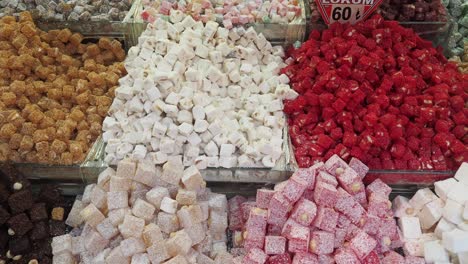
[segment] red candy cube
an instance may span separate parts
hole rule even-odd
[[[296,226],[292,226],[288,243],[289,243],[289,247],[288,248],[289,252],[296,253],[306,253],[308,252],[310,237],[310,232],[309,228],[298,225]]]
[[[306,199],[300,199],[296,204],[292,211],[291,218],[295,220],[298,223],[304,226],[309,226],[315,218],[317,211],[317,207],[314,202],[311,201]]]
[[[360,231],[350,242],[350,247],[359,259],[364,259],[377,245],[377,244],[376,240],[371,237],[366,233],[364,231]]]
[[[336,252],[334,258],[336,264],[361,264],[361,263],[357,257],[351,249],[343,248]]]
[[[339,215],[340,214],[333,209],[325,207],[320,206],[318,210],[318,213],[316,218],[314,222],[314,226],[325,231],[334,232],[334,231],[336,227]]]
[[[305,253],[298,253],[296,254],[295,254],[293,259],[292,264],[320,264],[318,261],[317,256],[313,254]]]
[[[311,233],[310,244],[310,251],[313,253],[320,255],[333,253],[334,248],[335,244],[334,238],[334,234],[324,231],[315,231]]]
[[[380,260],[378,255],[376,251],[373,251],[367,255],[362,261],[362,264],[380,264]]]
[[[266,236],[265,239],[265,253],[269,255],[277,255],[285,253],[286,249],[286,238],[281,236]]]
[[[243,264],[263,264],[267,261],[268,255],[266,255],[261,249],[255,248],[253,248],[249,250],[248,254],[244,257],[243,262]]]
[[[332,207],[334,207],[336,203],[338,198],[338,194],[336,188],[333,186],[323,182],[317,182],[314,194],[314,200],[317,205]]]
[[[263,209],[268,209],[272,198],[276,191],[264,189],[259,189],[258,191],[257,189],[256,202],[256,206]]]

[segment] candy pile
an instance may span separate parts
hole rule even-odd
[[[0,263],[52,263],[52,253],[50,245],[51,237],[65,234],[65,224],[63,220],[66,213],[64,207],[65,203],[61,196],[60,192],[53,186],[44,186],[40,191],[38,195],[33,195],[30,182],[27,180],[11,166],[7,165],[2,165],[0,176]]]
[[[34,163],[70,164],[82,162],[90,146],[101,133],[101,124],[111,103],[118,80],[126,72],[121,61],[126,57],[119,41],[101,38],[98,44],[82,44],[83,36],[67,29],[44,32],[36,28],[29,13],[25,12],[20,14],[18,23],[13,16],[2,17],[0,23],[0,161],[11,160],[17,162],[23,161]]]
[[[176,1],[158,0],[154,1],[148,0],[143,0],[144,8],[145,9],[142,13],[142,18],[146,21],[153,22],[159,18],[167,18],[167,16],[184,16],[189,13],[195,20],[204,22],[215,21],[223,25],[229,29],[236,25],[244,25],[250,23],[269,23],[286,24],[301,16],[301,7],[298,0],[272,0],[265,1],[241,0],[211,1],[207,0],[197,1],[190,0],[188,1],[182,0]]]
[[[449,40],[448,45],[453,56],[458,56],[462,57],[464,50],[464,45],[468,45],[468,2],[461,0],[443,0],[444,4],[447,6],[452,17],[454,18],[455,24],[452,34]],[[463,61],[468,62],[468,58],[464,58]]]
[[[453,178],[441,181],[435,183],[435,194],[428,188],[419,190],[411,199],[399,196],[393,201],[393,209],[395,216],[399,218],[398,222],[404,238],[404,251],[407,256],[411,256],[424,257],[427,263],[468,263],[468,163],[463,163]]]
[[[366,21],[353,26],[337,24],[322,32],[313,31],[309,40],[296,50],[291,51],[292,58],[288,60],[289,65],[282,70],[291,80],[291,86],[301,95],[294,100],[285,102],[284,111],[289,117],[289,128],[292,141],[295,147],[295,156],[300,167],[309,167],[313,160],[328,158],[335,154],[347,160],[352,156],[358,158],[374,169],[431,169],[442,170],[454,168],[463,161],[468,160],[466,128],[468,114],[465,104],[467,99],[468,75],[459,73],[454,63],[448,63],[441,53],[432,47],[430,42],[422,40],[410,29],[403,28],[394,21],[384,21],[381,16],[376,15]]]
[[[379,13],[387,20],[407,21],[423,21],[427,22],[438,21],[447,21],[447,11],[440,0],[427,0],[423,1],[417,0],[402,1],[398,0],[384,0],[383,2],[377,11]]]
[[[26,11],[31,11],[35,19],[54,21],[62,21],[66,20],[71,21],[122,21],[126,15],[131,6],[131,0],[124,0],[120,1],[110,0],[102,0],[98,1],[92,0],[57,0],[53,1],[47,0],[0,0],[0,17],[7,15],[16,15],[21,12]]]
[[[198,263],[212,263],[213,259],[218,263],[228,263],[233,258],[227,251],[226,241],[227,217],[227,198],[223,195],[211,193],[198,170],[193,166],[184,170],[182,164],[166,163],[162,169],[144,161],[136,162],[124,160],[118,163],[116,171],[109,167],[99,175],[97,184],[87,185],[81,200],[75,201],[66,223],[76,228],[69,234],[54,237],[52,243],[53,259],[54,263],[73,263],[78,260],[82,263],[130,263],[165,263],[169,264]]]
[[[349,165],[335,155],[324,163],[319,163],[309,168],[296,171],[290,179],[275,186],[274,190],[258,190],[256,201],[248,201],[238,196],[229,200],[230,222],[229,229],[234,231],[233,242],[235,246],[243,245],[247,252],[242,264],[283,263],[362,263],[379,263],[379,259],[384,263],[404,263],[405,258],[392,250],[401,246],[400,234],[392,213],[389,197],[391,188],[378,179],[365,188],[362,179],[369,169],[357,159],[353,159]],[[418,263],[425,262],[421,259],[410,258]],[[250,212],[245,223],[246,212]]]
[[[468,74],[468,41],[466,41],[464,45],[464,53],[461,58],[457,56],[452,57],[450,60],[456,62],[458,65],[459,70],[463,73]]]
[[[158,165],[172,159],[183,160],[184,167],[196,164],[199,169],[210,167],[274,167],[282,152],[284,119],[282,99],[294,99],[298,94],[288,86],[289,78],[285,75],[279,75],[280,68],[285,66],[282,60],[284,53],[281,47],[272,47],[262,34],[257,34],[254,29],[235,28],[230,30],[220,27],[214,22],[203,23],[194,21],[191,16],[180,17],[172,16],[170,22],[159,20],[149,25],[139,40],[139,45],[131,48],[125,64],[129,74],[120,80],[120,86],[116,91],[116,97],[103,124],[103,139],[107,144],[105,161],[112,164],[126,157],[151,160]]]

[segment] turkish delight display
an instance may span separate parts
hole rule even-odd
[[[102,0],[98,1],[90,0],[58,0],[54,1],[46,0],[0,0],[0,17],[8,15],[17,15],[22,12],[26,11],[30,11],[35,19],[38,19],[44,21],[122,21],[132,5],[132,0]]]
[[[299,0],[284,0],[254,1],[250,0],[242,1],[234,1],[230,0],[214,1],[205,0],[201,1],[191,1],[146,0],[142,0],[144,10],[141,14],[144,21],[153,22],[159,18],[167,18],[174,15],[179,16],[191,15],[197,21],[201,21],[205,23],[209,21],[215,21],[221,24],[228,29],[238,25],[244,25],[252,23],[264,23],[287,24],[301,17],[302,12]]]
[[[46,263],[44,264],[52,263],[52,250],[50,246],[53,236],[61,235],[65,233],[65,228],[64,217],[67,213],[65,207],[66,204],[60,192],[56,187],[49,185],[43,186],[39,192],[33,194],[31,184],[24,176],[20,174],[10,165],[3,164],[0,168],[0,263]]]
[[[20,13],[18,20],[11,16],[6,16],[0,19],[0,150],[0,161],[10,160],[16,162],[59,164],[74,164],[83,162],[90,147],[101,133],[101,125],[111,103],[119,78],[126,72],[121,62],[126,57],[119,41],[102,37],[97,44],[89,43],[82,43],[83,36],[66,29],[45,32],[37,29],[29,12]]]
[[[395,21],[385,21],[381,15],[375,15],[369,20],[352,25],[334,24],[328,29],[321,32],[313,30],[308,41],[303,43],[301,47],[290,52],[291,58],[286,61],[289,65],[280,71],[289,77],[291,86],[299,95],[295,100],[285,100],[284,111],[289,118],[289,131],[297,162],[300,167],[308,167],[312,165],[312,161],[325,160],[336,154],[346,160],[356,157],[373,169],[426,170],[451,170],[468,160],[466,129],[468,111],[465,106],[467,98],[468,75],[459,72],[455,63],[447,62],[446,58],[427,41],[423,40],[410,29],[402,27]]]
[[[279,46],[272,47],[262,34],[257,34],[254,29],[235,28],[228,30],[211,21],[204,24],[200,21],[196,22],[192,17],[173,13],[170,17],[170,23],[160,19],[149,25],[140,38],[138,46],[132,47],[125,62],[128,75],[119,80],[120,85],[116,90],[116,96],[103,123],[103,139],[107,144],[105,161],[111,165],[127,157],[149,160],[159,165],[169,160],[182,161],[184,166],[196,165],[200,170],[209,167],[274,167],[277,161],[283,153],[283,130],[285,123],[282,99],[293,99],[298,95],[288,84],[290,79],[284,74],[279,73],[280,69],[285,66],[283,62],[284,50]]]
[[[428,188],[418,190],[414,196],[410,199],[399,196],[395,198],[392,209],[398,219],[398,223],[403,235],[403,249],[406,256],[410,256],[424,258],[427,263],[468,263],[468,163],[464,162],[460,167],[453,178],[440,181],[434,183],[435,189],[435,193]]]
[[[162,168],[143,160],[136,161],[125,159],[118,163],[116,170],[109,167],[100,174],[97,183],[86,186],[82,198],[76,200],[66,221],[68,225],[75,228],[69,233],[54,237],[52,243],[53,259],[54,263],[165,263],[169,264],[200,263],[228,263],[233,258],[227,251],[226,240],[226,230],[228,226],[227,213],[227,197],[210,191],[196,167],[192,166],[185,169],[181,163],[168,161]]]
[[[462,61],[468,62],[468,57],[462,53],[466,54],[466,47],[464,52],[464,46],[468,45],[468,2],[461,0],[444,0],[443,2],[447,7],[451,16],[454,18],[455,24],[453,31],[448,43],[448,47],[452,56],[457,56],[461,57]]]
[[[389,199],[391,188],[378,179],[366,187],[362,181],[369,169],[358,160],[354,159],[348,164],[335,154],[324,163],[320,162],[309,168],[298,169],[289,180],[276,185],[273,190],[258,190],[256,200],[250,201],[237,195],[229,200],[229,228],[233,234],[232,238],[234,247],[243,247],[245,255],[242,264],[281,263],[405,263],[405,258],[394,251],[402,246],[401,233],[393,216]],[[393,262],[397,259],[403,262]]]

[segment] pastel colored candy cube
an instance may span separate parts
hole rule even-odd
[[[287,181],[287,183],[281,192],[286,199],[292,203],[298,201],[300,197],[301,197],[308,185],[307,182],[302,179],[298,178],[292,178]]]
[[[292,264],[299,264],[314,263],[318,263],[318,260],[316,255],[308,253],[301,252],[294,255],[293,259]]]
[[[367,166],[362,162],[359,159],[352,157],[349,163],[349,165],[361,178],[362,179],[365,177],[369,170],[368,166]]]
[[[358,175],[354,170],[350,168],[346,168],[344,171],[336,174],[337,179],[340,184],[345,190],[351,194],[356,194],[364,190],[364,185],[361,178]]]
[[[290,252],[297,253],[306,253],[308,252],[310,237],[310,232],[309,228],[301,226],[292,226],[290,236],[288,243],[288,248]]]
[[[314,200],[317,205],[332,207],[334,207],[338,198],[338,194],[336,188],[333,186],[323,182],[317,182],[314,194]]]
[[[323,231],[315,231],[311,233],[310,244],[310,251],[313,253],[320,255],[325,254],[329,254],[333,252],[335,244],[334,238],[334,234],[329,232]]]
[[[339,215],[339,213],[334,210],[330,208],[324,207],[319,207],[317,216],[314,222],[314,226],[325,231],[333,232],[336,227]]]
[[[357,257],[351,249],[343,248],[336,252],[334,258],[336,264],[359,264],[361,263]]]
[[[285,253],[286,247],[286,238],[281,236],[266,236],[265,239],[265,253],[269,255],[277,255]]]
[[[268,209],[270,202],[270,201],[275,193],[275,191],[271,190],[263,189],[259,189],[258,191],[257,189],[256,202],[256,206],[263,209]]]
[[[295,221],[305,226],[309,226],[315,218],[317,211],[317,207],[314,202],[304,199],[300,199],[296,204],[292,211],[291,216]]]
[[[366,189],[367,195],[371,195],[369,194],[376,193],[381,194],[388,197],[390,194],[392,190],[391,188],[380,179],[377,179],[374,181],[366,187]]]
[[[377,245],[377,244],[376,240],[363,231],[360,231],[350,242],[350,247],[354,252],[359,259],[362,259],[366,257]]]
[[[253,249],[250,249],[246,256],[244,258],[243,263],[246,264],[262,264],[266,262],[268,258],[268,255],[264,254],[266,253],[260,249],[256,248],[251,248]]]

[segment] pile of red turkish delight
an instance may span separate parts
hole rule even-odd
[[[317,164],[309,168],[296,171],[290,179],[275,186],[274,190],[258,190],[256,201],[249,201],[242,197],[236,196],[229,201],[230,219],[230,229],[233,233],[233,247],[245,247],[246,253],[242,263],[247,264],[269,263],[273,264],[300,263],[380,263],[404,263],[405,258],[392,250],[402,246],[401,233],[394,220],[389,199],[391,188],[378,179],[365,188],[362,179],[369,169],[358,160],[353,158],[349,165],[335,154],[327,162]],[[411,257],[407,263],[424,263],[423,259]],[[249,217],[245,218],[246,210],[249,210]]]
[[[411,29],[404,28],[394,21],[385,21],[380,15],[376,15],[366,21],[351,25],[334,24],[322,32],[312,31],[310,39],[297,49],[290,51],[289,65],[281,70],[291,78],[291,85],[300,95],[294,100],[285,102],[284,110],[289,118],[290,133],[298,166],[306,168],[312,165],[312,161],[325,160],[336,154],[346,160],[356,156],[372,169],[430,169],[443,170],[457,168],[462,162],[468,160],[466,129],[468,110],[465,106],[468,99],[468,74],[459,73],[454,63],[448,63],[440,51],[434,48],[430,42],[422,39]]]

